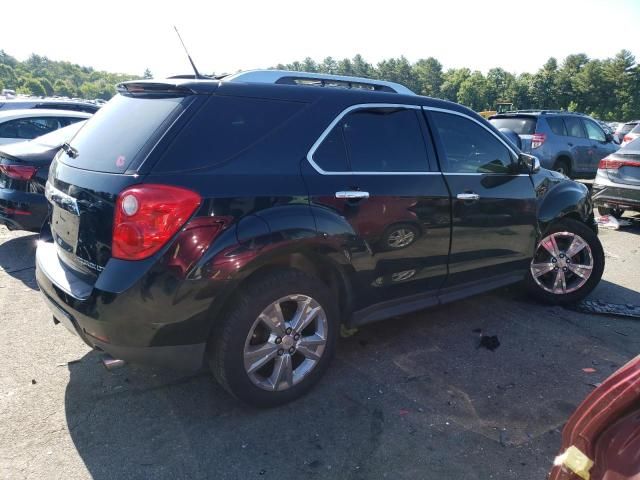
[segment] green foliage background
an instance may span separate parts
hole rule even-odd
[[[319,62],[309,58],[288,64],[279,64],[275,68],[291,70],[378,78],[402,83],[418,93],[461,103],[475,110],[493,110],[497,101],[513,102],[517,108],[552,108],[584,112],[604,120],[626,120],[640,118],[640,68],[631,52],[622,49],[615,57],[604,59],[590,59],[584,54],[569,55],[560,63],[553,56],[536,72],[516,75],[500,67],[493,68],[485,74],[465,68],[443,70],[442,63],[431,57],[411,63],[403,56],[383,60],[375,65],[368,62],[360,55],[339,60],[328,57]],[[92,99],[99,98],[108,99],[115,94],[114,86],[121,81],[153,76],[147,68],[141,76],[110,73],[33,54],[22,63],[0,49],[0,88],[10,88],[22,93],[38,95],[57,95]]]
[[[115,94],[115,85],[120,82],[141,77],[131,75],[111,73],[102,71],[97,71],[90,67],[85,67],[68,62],[51,60],[45,57],[34,54],[22,63],[0,48],[0,89],[4,88],[13,89],[20,93],[42,96],[47,95],[56,95],[89,99],[101,98],[107,100]]]
[[[319,63],[310,58],[288,64],[280,64],[275,68],[290,70],[360,76],[399,82],[420,94],[449,100],[463,104],[477,111],[493,110],[498,101],[513,102],[518,109],[538,108],[561,109],[583,112],[604,120],[625,120],[640,118],[640,68],[631,52],[623,50],[610,59],[590,59],[584,54],[568,55],[561,64],[553,56],[535,73],[513,74],[500,67],[493,68],[485,74],[465,68],[444,70],[440,62],[432,57],[411,63],[403,56],[384,60],[376,65],[369,64],[358,54],[352,59],[335,60],[329,56]]]

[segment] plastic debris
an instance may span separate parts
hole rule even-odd
[[[590,480],[590,470],[593,466],[594,462],[575,446],[571,446],[562,454],[556,457],[554,461],[554,465],[564,467],[572,472],[576,475],[584,480]]]
[[[596,221],[599,227],[607,229],[615,230],[619,230],[620,224],[618,220],[614,216],[610,215],[602,215],[604,216],[596,217]]]
[[[342,338],[346,338],[350,337],[354,335],[358,332],[358,328],[351,328],[351,329],[347,327],[343,324],[341,324],[340,329],[340,335]]]
[[[583,368],[582,371],[586,373],[595,373],[596,371],[596,369],[589,367],[585,368]]]

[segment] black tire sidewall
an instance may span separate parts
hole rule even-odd
[[[573,292],[563,295],[559,295],[548,292],[540,287],[535,281],[530,270],[527,274],[526,281],[526,285],[529,291],[537,298],[547,303],[556,304],[569,304],[578,302],[588,295],[598,284],[604,271],[605,261],[604,251],[601,243],[596,233],[583,223],[573,219],[562,219],[552,224],[542,235],[541,239],[552,233],[564,231],[575,233],[584,239],[589,245],[593,258],[593,263],[594,267],[591,275],[588,281],[579,289]]]
[[[227,311],[231,313],[226,317],[222,343],[219,338],[212,340],[215,350],[210,355],[211,370],[222,369],[222,375],[216,375],[222,386],[238,399],[257,407],[271,407],[287,403],[303,395],[321,378],[334,356],[339,328],[339,316],[336,303],[326,285],[318,279],[300,272],[292,271],[283,271],[266,276],[242,289]],[[325,350],[317,365],[300,383],[285,391],[267,391],[253,384],[245,370],[243,355],[246,338],[258,315],[273,301],[291,294],[303,294],[314,298],[322,307],[327,315],[328,329]]]

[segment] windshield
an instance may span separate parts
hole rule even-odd
[[[503,117],[501,118],[494,118],[490,120],[490,123],[498,129],[505,128],[509,129],[520,135],[531,135],[535,133],[536,125],[536,119],[531,117]]]
[[[66,127],[61,128],[36,138],[32,141],[35,143],[53,148],[59,147],[70,140],[78,131],[82,127],[86,121],[81,121],[72,124]]]

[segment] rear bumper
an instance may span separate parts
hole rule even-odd
[[[168,313],[165,301],[140,297],[140,287],[137,283],[130,290],[120,293],[102,291],[85,282],[59,260],[54,243],[41,243],[36,251],[36,279],[45,302],[51,311],[56,323],[60,323],[91,347],[108,353],[112,356],[130,362],[196,372],[202,367],[208,333],[206,318],[200,314],[192,315],[193,311],[176,309]]]
[[[43,194],[25,192],[21,192],[13,190],[0,188],[0,224],[6,224],[10,229],[17,230],[26,230],[39,232],[48,215],[48,205],[46,199]]]
[[[640,211],[640,187],[630,185],[616,184],[606,181],[599,180],[593,185],[592,194],[593,202],[595,207],[620,208],[626,210],[635,210]]]

